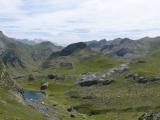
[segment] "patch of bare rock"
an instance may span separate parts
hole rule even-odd
[[[114,68],[109,70],[110,71],[104,72],[88,73],[86,73],[82,74],[77,82],[80,86],[84,87],[85,86],[90,86],[99,84],[104,85],[108,85],[114,82],[115,81],[111,79],[111,77],[121,74],[127,71],[128,71],[128,65],[126,64],[122,64],[119,66]]]

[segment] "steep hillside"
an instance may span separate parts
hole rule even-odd
[[[34,45],[28,45],[18,41],[16,39],[10,38],[9,38],[6,36],[1,32],[0,35],[0,48],[1,46],[0,53],[2,54],[0,54],[4,63],[7,67],[8,71],[9,69],[10,74],[17,74],[17,76],[19,72],[22,73],[29,72],[29,71],[37,69],[40,64],[41,66],[41,62],[42,63],[54,52],[61,50],[61,47],[55,45],[50,42],[44,42]]]
[[[17,101],[21,99],[20,94],[21,88],[12,80],[11,79],[6,71],[6,69],[2,62],[0,62],[0,95],[0,119],[3,120],[18,120],[16,119],[25,120],[34,120],[32,119],[44,120],[44,117],[39,113],[33,109],[25,105],[20,102]]]

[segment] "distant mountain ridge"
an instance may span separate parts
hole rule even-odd
[[[137,58],[143,56],[145,56],[148,52],[152,50],[152,49],[159,48],[160,44],[160,37],[150,38],[151,37],[146,37],[138,40],[134,40],[127,38],[119,38],[112,40],[108,41],[105,39],[98,41],[95,40],[86,42],[80,42],[71,44],[64,48],[60,46],[54,44],[48,41],[41,42],[36,44],[32,43],[24,43],[22,39],[22,41],[12,38],[10,38],[3,34],[3,32],[0,32],[0,54],[4,64],[8,66],[9,67],[17,67],[17,66],[23,69],[32,68],[36,68],[42,65],[42,66],[49,61],[53,61],[54,63],[54,57],[59,55],[58,59],[67,58],[68,60],[67,56],[71,58],[74,54],[78,54],[79,51],[82,57],[86,56],[92,52],[93,54],[97,54],[99,53],[105,56],[107,56],[115,58],[130,59]]]
[[[54,45],[54,44],[48,41],[42,42],[34,45],[30,45],[22,42],[19,42],[21,41],[13,38],[10,38],[3,34],[2,30],[0,33],[0,54],[3,61],[5,65],[7,65],[9,67],[18,67],[18,66],[22,68],[27,68],[31,66],[31,67],[42,63],[43,62],[54,52],[58,51],[62,49],[62,47]]]
[[[152,49],[158,48],[160,44],[160,37],[150,38],[151,37],[146,37],[138,40],[134,40],[127,38],[119,38],[112,40],[108,41],[104,39],[99,41],[92,41],[86,42],[87,46],[94,50],[102,52],[104,55],[108,55],[114,57],[120,58],[124,58],[128,59],[135,58],[145,55]]]

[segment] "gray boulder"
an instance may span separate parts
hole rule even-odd
[[[49,85],[48,82],[46,83],[41,84],[41,85],[40,89],[43,90],[47,89]]]

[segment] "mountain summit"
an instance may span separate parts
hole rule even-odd
[[[63,49],[60,53],[61,56],[66,56],[70,55],[75,51],[79,49],[83,49],[88,47],[87,46],[85,43],[81,42],[77,43],[75,43],[70,45]]]

